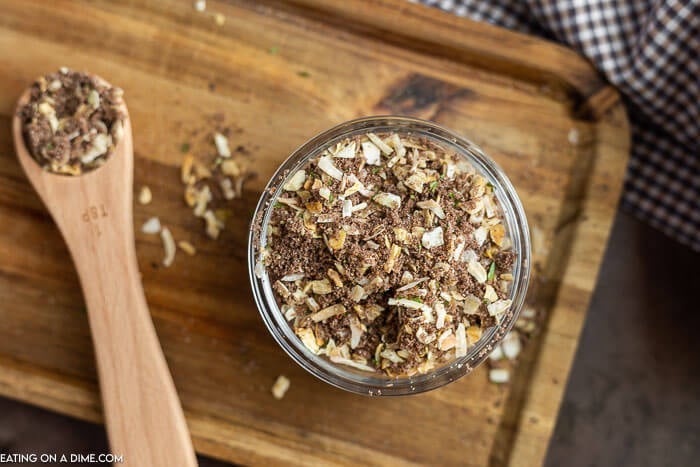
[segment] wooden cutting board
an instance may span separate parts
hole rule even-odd
[[[191,240],[200,251],[193,258],[179,254],[171,268],[159,267],[163,254],[159,238],[137,232],[137,251],[150,308],[199,452],[238,463],[261,465],[538,465],[544,457],[616,207],[628,151],[628,127],[618,95],[576,54],[550,43],[458,18],[400,0],[208,1],[207,13],[195,13],[190,1],[92,2],[5,0],[0,17],[0,285],[0,393],[87,420],[99,421],[101,417],[91,341],[78,280],[61,237],[20,170],[11,146],[9,124],[17,96],[36,76],[63,66],[93,71],[124,88],[134,127],[136,186],[149,185],[155,197],[151,205],[135,205],[135,225],[154,215],[170,227],[176,238]],[[321,130],[356,116],[387,113],[406,114],[434,120],[476,141],[507,171],[521,196],[533,228],[537,276],[528,302],[548,314],[543,332],[526,348],[510,385],[490,385],[485,367],[446,388],[408,398],[369,398],[346,393],[315,380],[292,362],[268,335],[252,301],[246,273],[246,239],[250,215],[266,179],[293,149]],[[232,129],[231,144],[257,177],[245,185],[244,199],[231,202],[232,217],[219,241],[209,240],[183,201],[178,169],[182,156],[180,146],[205,134],[221,121]],[[280,373],[289,376],[292,387],[282,401],[271,398],[270,387]]]

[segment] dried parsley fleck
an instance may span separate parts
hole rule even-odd
[[[189,152],[190,148],[190,144],[188,143],[182,143],[180,147],[180,151],[183,153],[185,153]]]
[[[437,187],[439,182],[436,180],[432,182],[431,182],[429,186],[431,192],[434,192]]]
[[[496,267],[496,263],[494,262],[492,262],[489,268],[487,275],[487,280],[490,281],[494,279],[495,275]]]

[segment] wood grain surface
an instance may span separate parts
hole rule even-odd
[[[195,13],[190,2],[55,2],[50,9],[40,0],[5,0],[0,18],[0,87],[0,221],[0,393],[89,420],[101,420],[92,345],[77,277],[58,231],[22,173],[11,147],[9,124],[15,99],[34,77],[64,65],[94,72],[123,87],[134,131],[135,186],[149,185],[155,196],[152,204],[134,206],[135,225],[157,215],[178,238],[192,241],[199,250],[195,257],[178,256],[171,268],[159,267],[163,253],[159,238],[136,232],[137,254],[148,303],[198,451],[237,463],[260,465],[539,465],[544,456],[618,200],[628,149],[628,128],[620,101],[583,60],[557,46],[398,0],[329,2],[317,0],[207,2],[207,13]],[[523,200],[535,237],[536,276],[529,301],[550,316],[540,337],[527,347],[510,386],[490,385],[485,367],[444,388],[423,395],[394,399],[350,395],[319,382],[296,366],[270,338],[252,302],[246,272],[246,239],[250,214],[269,175],[292,150],[319,131],[353,117],[380,113],[406,114],[434,120],[474,140],[506,170]],[[231,145],[241,148],[237,157],[258,175],[245,185],[244,197],[228,206],[234,213],[218,242],[210,240],[184,203],[179,179],[180,145],[204,136],[219,121],[232,128]],[[291,388],[282,402],[273,399],[269,390],[279,373],[291,378]],[[218,26],[211,12],[223,14],[226,22]]]

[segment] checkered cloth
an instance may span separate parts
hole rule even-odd
[[[632,126],[632,143],[631,158],[626,176],[622,205],[627,210],[676,239],[700,251],[700,0],[419,0],[424,3],[453,13],[564,43],[588,58],[596,67],[622,94]]]

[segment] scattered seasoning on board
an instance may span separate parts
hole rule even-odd
[[[206,9],[206,0],[196,0],[193,5],[194,9],[198,12],[204,12]]]
[[[141,229],[143,233],[148,234],[156,234],[160,233],[162,226],[158,217],[151,217],[143,224]]]
[[[284,375],[280,375],[276,380],[271,389],[272,394],[275,399],[280,400],[284,397],[289,388],[291,384],[290,380],[286,377]]]
[[[186,241],[180,241],[179,240],[178,245],[182,251],[183,251],[188,255],[193,257],[196,253],[196,248],[190,242]]]
[[[143,205],[145,205],[149,204],[152,200],[152,193],[149,187],[147,186],[142,186],[142,187],[139,192],[138,199],[139,203]]]
[[[211,157],[196,157],[187,143],[187,151],[184,155],[180,169],[180,177],[184,187],[184,200],[188,207],[192,208],[194,216],[203,219],[205,232],[211,239],[217,239],[224,228],[226,221],[231,216],[231,211],[226,208],[226,203],[232,200],[242,198],[245,181],[253,177],[253,173],[245,168],[245,161],[237,156],[240,150],[232,151],[229,142],[226,130],[218,129],[212,132],[209,140],[215,151],[215,155]]]
[[[191,208],[195,217],[202,219],[203,229],[207,236],[216,240],[225,228],[226,220],[233,214],[228,203],[243,197],[244,183],[256,175],[247,169],[246,148],[240,144],[232,150],[229,143],[229,135],[234,132],[223,124],[223,115],[217,114],[211,118],[212,127],[206,131],[196,130],[190,136],[201,136],[192,140],[179,143],[178,149],[183,153],[179,176],[184,186],[184,203]],[[142,227],[142,232],[146,234],[161,234],[165,255],[163,266],[171,266],[178,250],[189,256],[195,256],[198,250],[192,242],[185,240],[176,241],[171,231],[161,224],[158,218],[149,218]],[[138,199],[141,204],[148,204],[152,198],[151,190],[144,185],[139,193]]]
[[[286,179],[282,193],[275,201],[257,274],[267,271],[281,310],[306,348],[335,362],[369,372],[381,371],[390,376],[421,374],[465,355],[487,328],[494,326],[509,312],[514,254],[503,224],[503,214],[492,187],[467,161],[429,139],[395,134],[367,134],[338,142]]]
[[[207,12],[207,5],[206,0],[197,0],[193,2],[193,7],[196,12],[211,16],[217,26],[224,26],[226,19],[225,15],[219,12]]]
[[[123,135],[124,106],[122,97],[124,92],[119,88],[111,86],[97,77],[63,67],[57,72],[41,77],[33,83],[30,89],[30,101],[19,110],[19,116],[22,120],[24,140],[31,155],[44,169],[56,173],[68,175],[78,175],[101,166],[111,154]]]
[[[162,227],[160,231],[161,237],[163,244],[164,248],[165,256],[163,260],[163,266],[167,267],[171,266],[174,260],[176,252],[176,247],[174,239],[172,234],[168,227]]]

